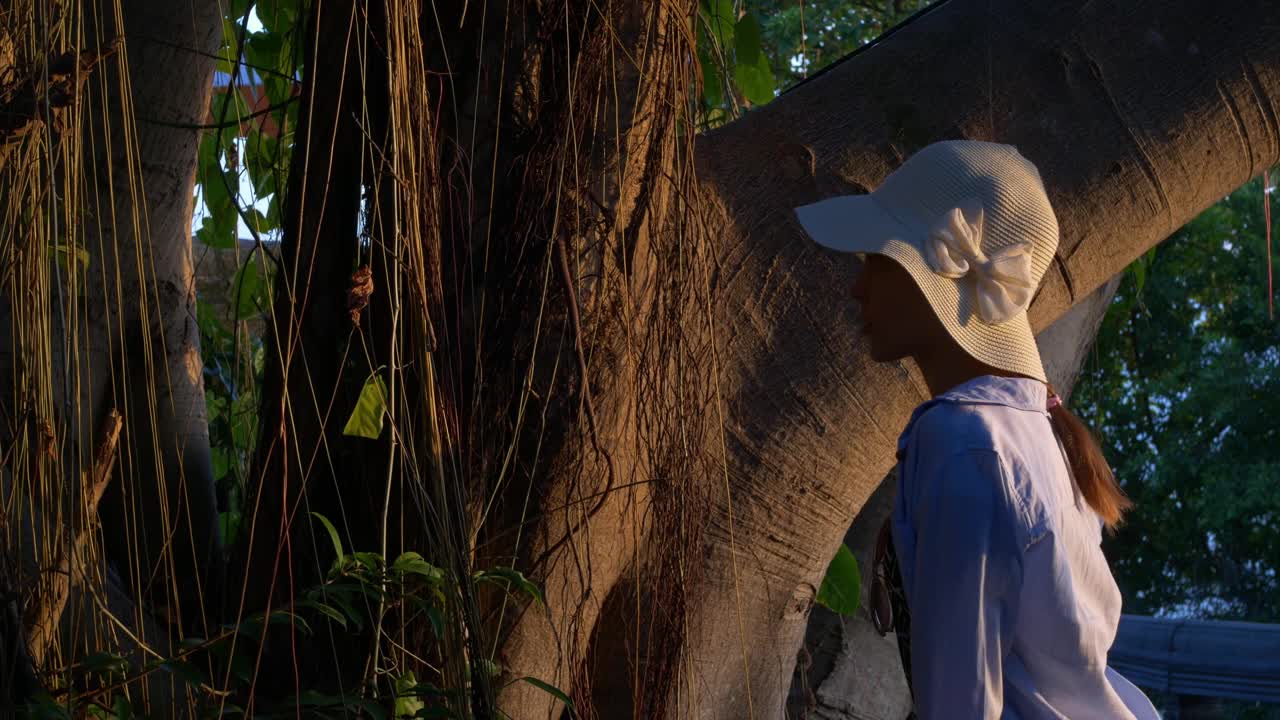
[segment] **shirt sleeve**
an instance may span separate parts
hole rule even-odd
[[[1010,650],[1022,574],[1022,554],[1015,530],[1017,517],[1008,500],[1003,463],[993,450],[968,450],[933,459],[919,456],[915,476],[917,484],[911,515],[915,532],[912,586],[908,598],[911,615],[911,657],[913,688],[920,720],[943,718],[965,720],[998,720],[1003,708],[1002,668],[1004,659]]]

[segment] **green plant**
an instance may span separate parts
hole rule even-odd
[[[701,0],[695,22],[697,53],[702,76],[702,96],[700,100],[699,125],[706,128],[718,126],[739,115],[744,107],[764,105],[774,98],[776,82],[769,57],[762,42],[762,26],[755,14],[747,10],[740,10],[735,0]]]
[[[181,651],[169,657],[154,658],[137,669],[127,658],[111,653],[98,653],[85,657],[69,671],[88,687],[79,691],[68,686],[29,701],[24,716],[41,720],[84,716],[120,720],[145,716],[130,696],[140,690],[143,680],[160,674],[172,680],[192,699],[200,716],[230,717],[245,714],[254,680],[254,663],[266,635],[277,630],[313,635],[323,629],[339,638],[365,638],[376,620],[374,607],[392,607],[403,616],[405,624],[426,623],[438,640],[446,634],[446,594],[458,592],[460,582],[491,584],[541,603],[542,591],[519,571],[503,566],[478,571],[460,581],[411,550],[390,560],[375,552],[347,551],[334,524],[320,514],[313,517],[330,538],[335,556],[323,582],[304,591],[288,606],[247,616],[237,623],[223,625],[215,638],[185,638]],[[324,718],[354,715],[375,718],[454,718],[448,700],[466,696],[468,688],[446,688],[430,663],[419,663],[416,668],[403,667],[386,655],[382,666],[373,668],[373,675],[366,687],[347,693],[322,692],[315,688],[303,688],[297,694],[256,706],[253,715],[258,718],[293,717]],[[518,677],[509,682],[524,682],[540,689],[571,707],[573,702],[563,691],[535,677]],[[504,672],[495,662],[482,663],[495,678]]]
[[[827,570],[815,600],[818,604],[842,615],[853,615],[857,610],[860,603],[861,578],[857,560],[847,545],[841,544]]]

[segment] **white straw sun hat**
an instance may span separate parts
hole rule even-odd
[[[1010,146],[976,141],[945,141],[926,146],[906,161],[870,194],[835,197],[794,209],[804,229],[818,244],[844,252],[881,254],[895,260],[909,272],[948,332],[969,355],[993,367],[1045,381],[1045,371],[1025,312],[1057,250],[1059,229],[1036,167]]]

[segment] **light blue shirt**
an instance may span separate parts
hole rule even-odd
[[[982,376],[956,387],[916,408],[899,442],[898,492],[893,517],[893,536],[911,616],[911,663],[916,709],[921,720],[1158,719],[1149,699],[1105,663],[1121,615],[1121,597],[1100,546],[1103,522],[1078,493],[1048,417],[1046,385],[1033,380]]]

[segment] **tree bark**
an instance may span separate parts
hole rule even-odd
[[[263,505],[251,518],[263,532],[247,569],[256,610],[271,599],[287,569],[302,568],[297,584],[320,576],[324,563],[305,516],[319,507],[361,551],[391,529],[407,549],[425,541],[472,539],[451,568],[515,563],[545,587],[546,605],[486,606],[509,679],[532,676],[567,689],[585,717],[779,717],[816,588],[835,548],[890,466],[896,433],[926,390],[914,366],[870,363],[846,292],[857,263],[816,249],[799,231],[790,208],[829,195],[872,188],[909,153],[938,138],[969,137],[1014,143],[1041,168],[1064,230],[1059,260],[1032,307],[1033,324],[1042,329],[1150,246],[1280,155],[1272,98],[1280,88],[1280,52],[1271,41],[1279,10],[1257,0],[1224,18],[1208,1],[1168,8],[1152,0],[1102,8],[1061,0],[1035,4],[951,0],[731,126],[690,142],[686,26],[694,3],[642,5],[633,18],[610,3],[529,3],[505,17],[483,3],[440,3],[442,23],[462,33],[445,38],[436,15],[411,2],[395,4],[422,36],[426,102],[412,106],[416,127],[359,117],[361,94],[382,92],[380,70],[361,76],[350,38],[361,3],[330,3],[312,31],[313,53],[295,157],[276,317],[285,330],[269,359],[260,454]],[[350,407],[340,350],[344,290],[356,260],[361,152],[416,170],[362,188],[391,194],[420,217],[376,214],[371,350],[393,379],[396,435],[375,474],[337,433]],[[519,719],[558,716],[559,702],[525,683],[512,683],[498,698],[503,709]],[[403,518],[418,510],[408,479],[440,487],[431,511],[450,514],[451,533],[426,533]],[[407,62],[389,43],[369,55],[402,83]],[[388,528],[386,497],[408,510]],[[378,325],[393,315],[416,335]],[[457,37],[484,39],[476,53]]]
[[[694,630],[688,639],[686,687],[700,690],[684,711],[702,717],[777,717],[781,709],[815,590],[840,538],[892,463],[893,438],[926,391],[914,367],[871,365],[845,299],[855,261],[818,250],[801,233],[790,208],[825,196],[873,188],[907,154],[935,139],[962,137],[1010,142],[1039,167],[1062,226],[1059,259],[1030,309],[1034,328],[1042,328],[1144,251],[1280,156],[1274,99],[1280,91],[1280,48],[1272,40],[1280,8],[1267,2],[1246,3],[1226,14],[1215,3],[1097,5],[1064,1],[1032,4],[951,0],[731,126],[702,138],[698,153],[705,192],[725,210],[712,213],[722,244],[716,285],[729,490],[718,493],[702,568],[706,581],[688,608]]]
[[[79,305],[87,352],[76,360],[70,375],[82,378],[75,418],[67,418],[83,438],[82,450],[91,462],[93,431],[114,407],[125,416],[120,463],[100,507],[105,550],[135,597],[145,597],[193,632],[205,633],[206,603],[221,586],[221,552],[211,467],[191,257],[191,219],[199,131],[191,129],[207,119],[220,19],[219,4],[210,0],[140,0],[120,5],[105,1],[96,4],[90,28],[89,44],[123,38],[124,51],[104,69],[102,83],[92,83],[83,106],[95,110],[85,115],[85,172],[84,244],[90,257],[83,295],[72,299]],[[74,344],[66,356],[75,359]]]
[[[45,79],[29,98],[35,104],[18,139],[3,149],[0,195],[7,202],[6,228],[0,326],[6,340],[0,358],[4,494],[13,515],[5,519],[5,550],[20,557],[29,612],[41,608],[28,631],[41,668],[69,666],[80,655],[110,644],[95,598],[111,596],[113,609],[129,608],[120,619],[163,652],[168,641],[143,606],[161,608],[192,631],[201,631],[203,592],[216,582],[220,560],[190,262],[192,199],[198,132],[189,128],[206,117],[219,21],[218,4],[201,0],[140,0],[127,3],[11,3],[8,36],[20,32],[29,67],[18,69]],[[126,416],[116,467],[98,510],[103,527],[101,549],[96,534],[82,536],[78,524],[86,519],[81,478],[94,476],[95,436],[117,410]],[[106,581],[103,549],[133,601],[118,604],[119,585]],[[55,652],[45,653],[59,619],[67,632]],[[0,62],[12,61],[15,45],[4,39]]]

